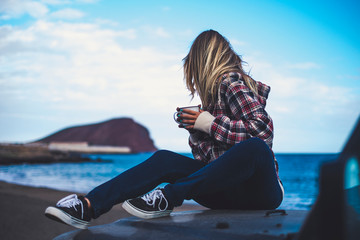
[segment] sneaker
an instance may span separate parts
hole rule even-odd
[[[153,191],[140,197],[125,201],[122,206],[126,211],[135,216],[146,219],[161,217],[165,216],[169,216],[172,211],[174,207],[170,205],[168,201],[164,195],[163,189],[158,188]]]
[[[91,212],[86,201],[83,196],[77,196],[76,194],[72,194],[58,201],[55,207],[48,207],[45,211],[45,216],[53,220],[70,225],[74,227],[82,229],[86,229],[90,223],[91,217]]]

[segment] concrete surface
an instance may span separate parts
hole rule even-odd
[[[77,230],[63,234],[55,238],[55,240],[68,240],[72,239],[81,240],[91,240],[136,239],[155,239],[157,240],[168,239],[253,239],[269,240],[271,239],[284,239],[289,240],[295,238],[309,211],[297,210],[287,210],[285,215],[283,211],[267,215],[267,211],[246,211],[224,210],[202,210],[200,211],[188,211],[172,213],[170,217],[147,220],[140,219],[135,217],[125,218],[109,224],[91,227],[86,230]]]

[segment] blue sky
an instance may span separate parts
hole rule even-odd
[[[0,6],[0,142],[25,142],[35,140],[68,126],[98,122],[117,117],[130,117],[148,128],[157,147],[177,151],[189,151],[186,131],[177,128],[172,116],[177,106],[196,105],[200,99],[191,100],[183,82],[182,59],[187,53],[192,42],[202,30],[215,29],[229,39],[235,50],[248,64],[246,68],[256,80],[266,83],[272,88],[266,109],[274,120],[275,129],[274,152],[339,152],[358,118],[360,111],[360,29],[359,5],[358,1],[258,1],[183,1],[37,0],[2,0]]]

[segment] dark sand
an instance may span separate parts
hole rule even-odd
[[[12,184],[0,181],[0,240],[15,240],[34,239],[39,240],[44,239],[49,240],[63,233],[74,230],[75,228],[48,219],[44,214],[46,207],[53,205],[60,199],[72,193],[44,188],[36,188]],[[120,204],[113,207],[111,211],[92,221],[92,226],[110,223],[122,218],[125,218],[131,216],[121,208],[121,204]],[[179,211],[206,209],[198,205],[183,204],[185,205],[175,209]]]

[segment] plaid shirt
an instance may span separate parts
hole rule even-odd
[[[189,137],[189,144],[192,150],[193,155],[195,159],[203,161],[207,163],[216,159],[229,149],[235,144],[253,137],[257,137],[265,141],[270,148],[272,147],[273,135],[273,124],[272,120],[265,110],[266,100],[270,91],[270,87],[260,82],[256,82],[259,95],[255,95],[244,83],[240,73],[228,73],[223,75],[219,90],[217,102],[204,109],[214,116],[215,118],[211,125],[210,134],[197,131]]]

